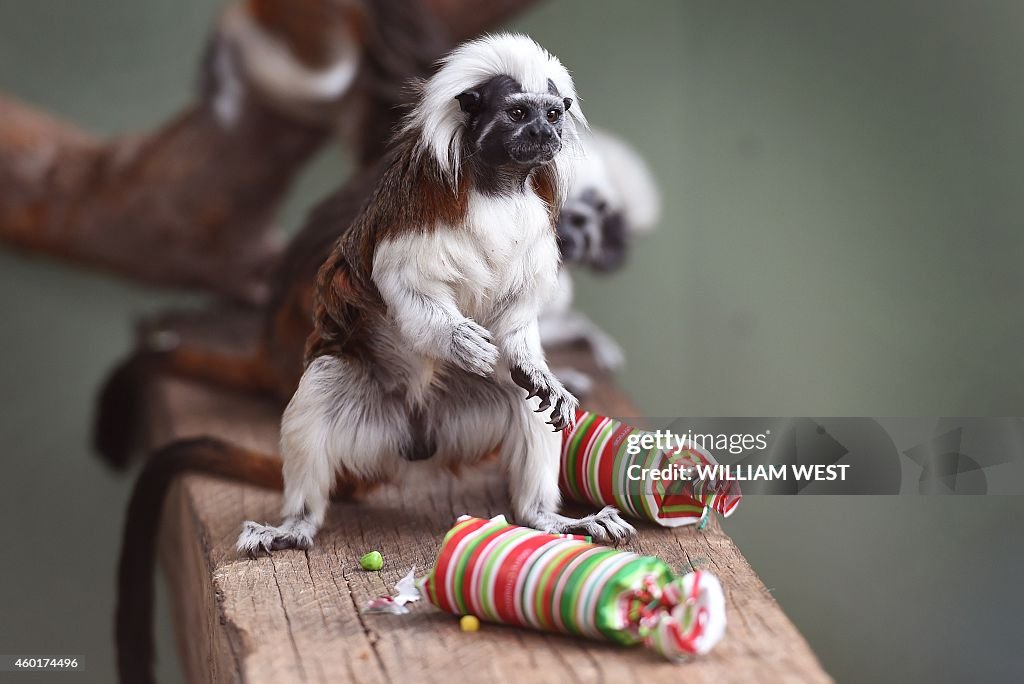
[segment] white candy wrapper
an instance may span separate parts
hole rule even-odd
[[[410,612],[406,604],[418,601],[421,597],[415,582],[415,566],[413,566],[407,574],[395,585],[396,595],[392,596],[379,596],[368,601],[363,608],[363,614],[390,614],[403,615]]]

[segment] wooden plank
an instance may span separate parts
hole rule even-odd
[[[423,604],[407,616],[361,615],[359,609],[369,598],[388,593],[412,565],[423,571],[431,566],[441,538],[457,516],[466,513],[486,517],[507,512],[505,486],[493,462],[456,479],[442,477],[416,484],[416,490],[382,489],[359,503],[335,503],[311,551],[281,551],[252,561],[238,555],[233,546],[243,520],[276,521],[281,494],[200,475],[186,475],[173,490],[163,515],[160,558],[172,592],[180,655],[188,681],[308,682],[524,682],[709,681],[830,681],[810,649],[717,521],[701,532],[691,528],[673,531],[645,525],[630,550],[662,557],[678,569],[707,568],[719,576],[726,591],[729,625],[726,637],[710,655],[680,666],[664,662],[643,649],[625,649],[602,643],[485,624],[478,633],[461,633],[456,618]],[[154,442],[209,434],[272,454],[276,452],[277,410],[268,403],[169,379],[154,388],[152,434]],[[586,404],[609,415],[630,415],[636,411],[605,381]],[[373,548],[382,551],[386,564],[380,574],[361,571],[357,558]]]

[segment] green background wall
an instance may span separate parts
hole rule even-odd
[[[627,271],[605,279],[581,278],[578,303],[623,343],[630,361],[621,379],[646,415],[1021,415],[1024,177],[1024,2],[794,2],[554,0],[516,21],[572,68],[590,120],[629,139],[648,157],[663,187],[666,212],[658,233],[638,244]],[[94,395],[105,372],[131,345],[131,317],[183,299],[0,249],[0,446],[6,464],[0,480],[0,509],[6,529],[0,575],[0,652],[85,654],[91,681],[109,681],[114,671],[110,635],[115,554],[129,479],[106,473],[91,456],[87,441]],[[749,498],[726,526],[833,675],[843,681],[996,680],[1024,674],[1014,647],[1024,600],[1017,578],[1024,554],[1017,520],[1024,511],[1023,498],[857,498]],[[149,128],[190,98],[196,61],[219,3],[212,0],[0,0],[0,88],[103,133]],[[282,224],[294,229],[311,203],[342,181],[347,167],[342,154],[332,149],[311,167],[283,213]],[[176,673],[166,612],[161,627],[162,673]]]

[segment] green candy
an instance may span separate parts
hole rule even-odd
[[[383,565],[383,559],[382,554],[378,551],[371,551],[361,557],[359,561],[360,565],[364,570],[371,571],[378,571],[382,569]]]

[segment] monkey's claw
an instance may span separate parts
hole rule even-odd
[[[544,412],[551,409],[550,419],[546,422],[553,426],[557,432],[573,426],[578,405],[577,399],[549,372],[530,372],[518,366],[514,366],[511,370],[512,381],[529,393],[526,398],[527,402],[534,397],[540,397],[540,402],[534,412]]]
[[[575,423],[575,419],[578,406],[578,400],[563,388],[562,393],[551,412],[551,420],[548,422],[554,427],[555,431],[562,431],[572,427]]]
[[[578,519],[571,518],[553,513],[538,513],[536,517],[526,521],[529,525],[546,532],[554,534],[578,534],[591,536],[595,542],[618,544],[626,542],[636,534],[635,528],[620,517],[619,510],[611,506],[607,506],[600,511],[594,514]]]
[[[583,534],[591,536],[594,540],[605,543],[619,544],[627,541],[636,534],[635,528],[620,517],[618,510],[611,506],[607,506],[597,513],[580,519],[568,525],[564,533],[577,534]]]
[[[451,347],[452,361],[460,367],[472,373],[486,377],[492,374],[499,357],[499,352],[496,346],[492,344],[490,332],[470,319],[466,319],[457,325],[452,332]]]
[[[300,520],[288,521],[280,527],[276,527],[251,521],[245,522],[236,544],[236,548],[239,552],[243,552],[251,559],[255,558],[261,551],[269,554],[271,551],[290,548],[305,549],[312,548],[314,530],[310,524]]]

